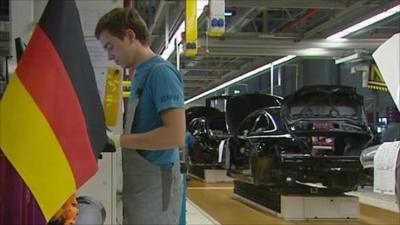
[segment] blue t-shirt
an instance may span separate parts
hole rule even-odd
[[[131,96],[136,98],[137,85],[141,79],[145,77],[146,73],[149,73],[146,81],[143,86],[139,105],[136,110],[135,121],[132,128],[132,133],[142,133],[147,132],[162,126],[161,111],[172,108],[183,108],[184,106],[183,81],[181,76],[174,66],[165,60],[158,56],[155,56],[137,66],[131,89]],[[138,150],[138,153],[142,155],[144,158],[153,163],[160,166],[167,166],[178,160],[179,156],[177,147],[170,149],[163,149],[160,151]]]

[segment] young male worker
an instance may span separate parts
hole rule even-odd
[[[107,13],[99,20],[95,32],[96,38],[99,39],[107,53],[110,60],[125,68],[135,68],[135,73],[132,84],[131,97],[126,114],[124,134],[119,136],[114,134],[108,133],[117,148],[122,146],[123,174],[123,190],[124,224],[178,224],[182,194],[182,185],[179,167],[178,147],[184,145],[185,123],[183,87],[183,82],[180,74],[173,66],[154,53],[149,46],[149,31],[144,21],[134,9],[122,8],[116,8]]]

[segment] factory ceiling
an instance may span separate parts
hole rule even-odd
[[[225,0],[226,8],[234,12],[232,16],[226,17],[226,32],[224,36],[218,38],[206,37],[207,19],[203,12],[198,19],[199,53],[196,57],[186,57],[180,54],[180,66],[185,82],[185,96],[188,98],[207,90],[223,82],[234,78],[261,65],[290,54],[294,54],[299,56],[324,58],[341,57],[347,55],[356,50],[372,51],[385,39],[400,31],[400,12],[382,21],[361,30],[346,37],[354,40],[340,47],[329,47],[325,38],[341,30],[399,4],[394,0],[254,0]],[[149,0],[143,1],[137,0],[132,2],[149,25],[151,33],[151,48],[159,54],[164,50],[165,43],[169,41],[184,19],[184,12],[185,2],[181,0]],[[307,50],[318,48],[325,51],[316,54]],[[176,54],[172,53],[169,60],[176,63]]]

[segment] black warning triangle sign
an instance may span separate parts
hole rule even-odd
[[[378,68],[376,64],[372,64],[370,70],[370,72],[368,80],[368,88],[380,91],[388,91],[388,89],[381,73]]]

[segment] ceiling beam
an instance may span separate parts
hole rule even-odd
[[[185,99],[192,96],[194,93],[194,91],[189,91],[184,93]]]
[[[204,82],[192,82],[188,83],[185,83],[184,87],[187,88],[198,88],[202,87],[206,85]]]
[[[250,32],[243,32],[237,31],[231,32],[226,31],[222,39],[227,38],[266,38],[285,39],[290,39],[295,40],[297,37],[295,33],[288,33],[290,32],[283,33],[273,32],[275,33]]]
[[[346,8],[346,1],[342,0],[334,0],[336,1],[328,0],[300,0],[302,1],[296,0],[261,0],[263,1],[257,0],[226,0],[226,6],[231,7],[244,7],[242,8],[255,7],[260,8],[264,7],[273,8],[299,8],[306,9],[310,8],[319,9],[341,9]]]
[[[165,8],[166,2],[164,0],[160,0],[158,6],[158,7],[155,14],[153,23],[149,28],[149,33],[152,34],[154,30],[158,25],[159,27],[160,22],[163,22],[164,20],[165,19],[161,19],[160,16],[165,14],[164,10]]]
[[[300,49],[313,48],[336,49],[357,49],[361,48],[370,49],[374,49],[384,43],[385,39],[349,39],[345,41],[338,40],[316,39],[309,39],[301,41],[296,41],[283,39],[263,38],[249,38],[243,39],[232,36],[224,39],[214,38],[209,38],[207,42],[204,38],[199,38],[199,45],[203,47],[203,48],[208,47],[208,48],[213,47],[238,48],[281,48]]]
[[[205,91],[217,86],[218,85],[224,82],[232,79],[261,65],[266,63],[271,62],[277,59],[277,57],[269,57],[267,58],[263,57],[261,58],[255,62],[251,63],[251,62],[243,64],[240,64],[240,69],[237,71],[232,71],[225,74],[219,79],[212,81],[205,85],[201,86],[201,88],[195,90],[193,94],[198,94]],[[242,72],[237,72],[240,71]]]
[[[151,46],[154,51],[158,53],[161,53],[165,46],[165,30],[168,29],[168,33],[169,39],[175,33],[179,26],[182,22],[184,18],[184,1],[178,1],[162,0],[159,5],[155,14],[156,18],[158,15],[158,19],[155,19],[153,24],[151,28]]]
[[[322,39],[306,40],[298,42],[287,40],[265,39],[261,38],[249,39],[244,40],[235,38],[228,38],[223,40],[214,38],[209,38],[207,49],[204,47],[200,47],[199,53],[204,55],[219,56],[280,56],[287,55],[310,56],[327,56],[331,57],[336,56],[342,56],[352,51],[361,49],[363,50],[370,51],[374,50],[382,44],[386,39],[350,39],[344,42]],[[205,46],[206,43],[200,39],[200,46]]]
[[[195,92],[200,88],[198,87],[186,87],[185,85],[184,90],[185,88],[185,92]]]
[[[224,72],[233,70],[237,70],[239,68],[231,67],[223,67],[219,68],[207,67],[201,67],[195,66],[193,67],[186,67],[182,68],[182,70],[189,71],[211,71]]]
[[[294,55],[306,57],[317,57],[322,58],[327,57],[331,58],[332,57],[339,57],[354,53],[354,51],[350,50],[316,50],[318,51],[297,50],[288,48],[284,49],[273,49],[263,48],[245,49],[241,49],[213,48],[209,48],[207,52],[203,51],[200,48],[199,54],[205,54],[217,56],[230,56],[245,57],[268,56],[279,56]]]
[[[256,17],[256,16],[260,11],[261,10],[255,7],[251,7],[253,8],[239,10],[238,14],[233,17],[231,22],[228,25],[226,29],[226,32],[232,32],[238,30],[239,30],[253,19]]]
[[[218,76],[209,76],[193,75],[188,75],[184,76],[184,81],[210,81],[218,79],[220,79],[220,77]]]
[[[328,36],[327,31],[332,33],[329,34],[331,34],[336,33],[338,28],[339,30],[341,26],[347,24],[346,21],[354,12],[366,7],[365,6],[366,2],[364,1],[358,1],[353,4],[349,5],[350,6],[338,12],[332,17],[327,21],[309,30],[304,33],[303,38],[306,39],[318,36],[319,37],[324,37]],[[334,27],[334,29],[329,29],[327,28]]]

